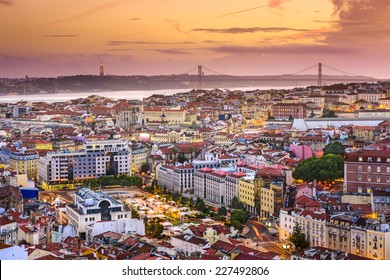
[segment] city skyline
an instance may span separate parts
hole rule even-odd
[[[388,48],[390,21],[386,16],[390,8],[390,4],[384,0],[321,0],[317,1],[293,0],[265,0],[228,3],[219,0],[209,3],[205,1],[189,2],[176,0],[139,2],[130,0],[114,1],[101,0],[97,1],[87,0],[82,2],[57,0],[50,4],[37,0],[32,3],[19,0],[1,0],[0,5],[0,29],[3,36],[0,48],[0,63],[7,66],[0,69],[0,77],[49,76],[87,74],[98,74],[100,62],[104,64],[105,73],[123,75],[180,74],[200,63],[223,74],[242,75],[261,75],[290,73],[320,62],[351,73],[384,79],[389,77],[386,63],[390,61]]]

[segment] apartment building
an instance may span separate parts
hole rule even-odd
[[[48,153],[46,157],[43,157],[38,160],[38,180],[42,187],[47,190],[70,188],[75,188],[77,183],[87,179],[96,178],[105,175],[131,175],[131,149],[127,140],[87,140],[84,146],[84,150],[77,152],[70,152],[64,151],[53,153]]]
[[[189,164],[185,164],[176,166],[174,169],[172,176],[172,180],[173,190],[177,192],[184,193],[192,192],[194,188],[194,174],[195,170],[194,166],[190,163]]]
[[[327,248],[349,252],[351,251],[351,226],[354,224],[353,217],[345,216],[339,216],[335,217],[332,217],[327,221],[326,226],[327,231],[326,232],[327,237],[326,238],[326,246]]]
[[[14,151],[10,153],[10,168],[17,171],[19,173],[27,174],[28,178],[31,179],[37,179],[38,175],[38,162],[39,156],[38,152],[37,152],[33,150],[27,150],[23,151]]]
[[[295,216],[295,220],[300,226],[307,239],[310,243],[311,247],[315,246],[319,246],[323,247],[327,245],[326,239],[327,237],[326,232],[326,228],[327,214],[323,212],[312,211],[308,210],[305,210]]]
[[[376,144],[346,155],[346,158],[344,164],[344,192],[361,193],[370,193],[372,189],[379,190],[384,190],[389,188],[390,178],[390,149],[382,145]]]
[[[279,103],[272,106],[272,115],[275,119],[279,119],[288,120],[289,118],[300,119],[305,118],[306,116],[305,104],[287,103]]]
[[[221,169],[212,171],[214,170],[206,167],[199,170],[195,171],[194,186],[194,194],[199,197],[206,200],[206,201],[220,205],[226,204],[226,197],[225,184],[226,176],[230,173]]]

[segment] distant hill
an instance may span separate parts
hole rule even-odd
[[[191,89],[196,87],[198,83],[198,77],[195,75],[170,75],[148,76],[107,76],[77,75],[75,76],[64,76],[53,78],[37,78],[15,79],[0,78],[0,94],[16,94],[68,92],[116,91],[125,90],[146,90],[169,89],[182,89],[186,88]],[[305,86],[317,84],[317,75],[290,75],[268,76],[239,76],[217,75],[210,76],[203,76],[202,81],[204,88],[222,88],[245,87],[268,86]],[[376,81],[374,78],[366,77],[332,76],[323,75],[323,84],[362,82],[372,82]]]

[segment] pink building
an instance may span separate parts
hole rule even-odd
[[[297,199],[303,196],[306,196],[311,198],[316,197],[316,188],[309,184],[302,184],[297,188],[297,192],[295,198],[296,199]]]
[[[312,149],[308,146],[303,144],[290,144],[290,151],[294,152],[297,158],[299,158],[300,160],[304,160],[313,157],[313,153]]]

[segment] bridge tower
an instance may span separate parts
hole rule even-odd
[[[204,74],[202,70],[202,65],[198,65],[198,74],[197,89],[202,89],[203,85],[203,74]]]
[[[322,63],[319,63],[318,66],[318,86],[321,87],[322,85]]]

